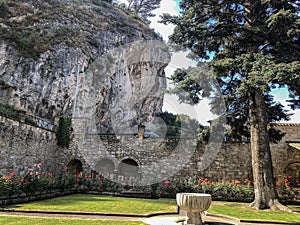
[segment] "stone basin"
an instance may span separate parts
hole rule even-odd
[[[177,204],[182,210],[187,211],[187,220],[186,218],[185,224],[196,225],[201,225],[203,224],[201,216],[201,213],[207,210],[210,206],[212,199],[211,200],[211,195],[202,193],[177,193],[176,198]]]

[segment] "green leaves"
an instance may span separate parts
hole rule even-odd
[[[65,118],[61,117],[60,119],[59,117],[59,121],[58,128],[56,133],[57,139],[57,145],[61,147],[69,147],[69,146],[71,139],[72,119],[70,118]]]
[[[171,78],[176,86],[172,93],[177,93],[181,101],[196,104],[211,91],[205,89],[205,84],[198,77],[207,76],[216,78],[226,101],[228,122],[231,126],[231,133],[234,137],[241,138],[249,135],[249,93],[259,92],[263,94],[269,112],[268,122],[289,118],[283,107],[275,103],[269,94],[272,86],[277,85],[288,85],[290,88],[293,106],[300,107],[299,71],[300,67],[300,43],[299,37],[300,25],[299,1],[264,0],[260,1],[232,1],[228,0],[218,1],[204,1],[184,0],[181,4],[182,11],[180,16],[176,17],[164,14],[162,21],[166,24],[171,23],[177,25],[170,38],[172,42],[190,50],[195,60],[209,59],[209,54],[214,53],[214,58],[208,65],[210,71],[205,74],[197,74],[195,69],[177,70]],[[180,90],[183,90],[189,94],[183,94]]]

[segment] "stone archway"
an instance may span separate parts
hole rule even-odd
[[[134,160],[130,158],[128,158],[121,161],[118,167],[118,175],[123,176],[129,179],[135,177],[133,178],[138,178],[139,167],[138,163]]]
[[[296,180],[300,180],[300,162],[292,162],[294,163],[290,163],[286,168],[285,171],[287,176],[292,176],[292,178]]]
[[[78,174],[82,172],[83,170],[82,166],[82,162],[81,161],[77,159],[74,159],[72,160],[67,164],[68,172],[72,174]]]
[[[108,177],[110,177],[111,174],[114,174],[115,167],[113,161],[109,159],[105,158],[104,158],[100,160],[96,163],[95,169],[98,174]]]

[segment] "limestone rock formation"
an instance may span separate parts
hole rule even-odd
[[[68,116],[86,117],[91,119],[91,132],[96,129],[100,132],[107,132],[113,128],[121,128],[151,121],[155,113],[161,110],[163,93],[159,91],[164,90],[166,84],[164,70],[169,60],[169,54],[155,42],[160,38],[140,20],[132,17],[106,1],[96,0],[73,1],[69,0],[60,1],[56,0],[5,0],[0,2],[2,4],[0,16],[0,103],[11,105],[20,110],[53,121],[55,117]],[[115,126],[121,122],[124,126]]]

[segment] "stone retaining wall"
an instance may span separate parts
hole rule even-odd
[[[161,179],[165,179],[171,176],[176,176],[184,178],[196,176],[199,177],[207,177],[211,180],[238,180],[242,181],[252,178],[252,173],[250,143],[223,143],[219,149],[215,149],[211,146],[198,144],[196,140],[191,138],[186,137],[178,139],[146,138],[142,140],[133,135],[106,135],[90,134],[88,131],[87,120],[83,118],[76,118],[74,122],[74,131],[72,141],[69,148],[59,148],[56,144],[56,137],[55,133],[47,130],[35,127],[2,117],[0,117],[0,161],[1,173],[5,174],[6,171],[15,171],[22,172],[26,168],[38,163],[42,163],[44,169],[53,172],[66,167],[71,160],[76,159],[82,163],[82,168],[85,174],[89,174],[93,171],[98,171],[104,161],[111,163],[112,167],[110,178],[118,179],[123,179],[126,175],[121,170],[123,160],[136,163],[137,168],[133,167],[136,177],[140,178],[147,182],[157,181]],[[287,167],[292,163],[300,163],[300,150],[290,147],[289,143],[293,141],[300,142],[300,125],[277,125],[277,127],[287,134],[279,144],[271,144],[271,148],[273,160],[274,172],[275,176],[280,179],[287,175]],[[209,162],[207,168],[201,169],[205,162]]]
[[[42,163],[44,169],[53,171],[55,169],[56,159],[55,155],[57,150],[56,141],[56,136],[54,132],[22,123],[17,121],[0,116],[0,174],[5,174],[6,171],[12,172],[13,171],[24,172],[25,168],[31,167],[35,164]]]
[[[0,206],[10,205],[17,204],[25,203],[27,202],[40,200],[54,198],[72,194],[77,193],[77,191],[75,190],[63,190],[65,191],[57,190],[51,190],[53,191],[34,192],[36,193],[28,194],[29,195],[23,194],[8,197],[6,196],[0,196]]]

